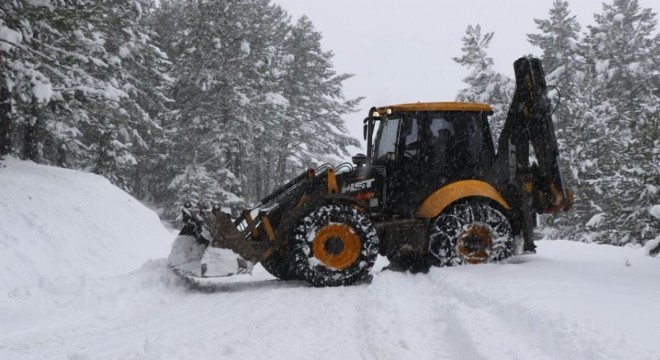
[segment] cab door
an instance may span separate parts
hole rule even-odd
[[[386,176],[383,201],[386,205],[385,210],[390,214],[408,217],[413,215],[424,196],[420,190],[424,180],[423,172],[424,166],[424,143],[423,120],[418,117],[409,114],[405,116],[394,116],[384,120],[379,131],[374,153],[374,164],[384,166],[386,170]]]

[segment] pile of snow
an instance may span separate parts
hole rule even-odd
[[[0,170],[0,274],[0,289],[2,293],[13,288],[64,277],[97,277],[123,274],[139,268],[146,260],[167,256],[173,237],[160,222],[158,216],[126,193],[99,176],[65,169],[39,165],[6,157]]]

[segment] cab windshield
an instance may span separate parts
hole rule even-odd
[[[379,127],[374,148],[374,158],[384,160],[389,152],[393,157],[397,146],[397,137],[402,118],[387,118],[382,120]]]

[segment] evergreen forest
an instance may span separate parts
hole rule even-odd
[[[322,35],[307,17],[294,20],[284,9],[268,0],[5,0],[0,2],[0,156],[9,155],[40,163],[97,173],[159,211],[163,219],[174,220],[185,200],[206,198],[235,210],[254,202],[309,167],[347,157],[358,141],[347,133],[342,116],[357,111],[361,98],[346,99],[342,92],[343,82],[353,76],[335,71],[332,52],[321,47]],[[566,1],[555,0],[545,19],[534,19],[537,31],[526,36],[542,60],[555,106],[554,114],[565,182],[576,193],[574,210],[560,215],[541,219],[545,236],[620,245],[640,244],[660,234],[660,224],[648,211],[660,202],[660,35],[657,30],[657,15],[634,0],[609,0],[594,17],[594,24],[582,27]],[[462,53],[452,58],[466,69],[465,88],[458,91],[457,100],[490,103],[496,111],[491,123],[497,136],[507,111],[513,91],[513,79],[497,72],[487,50],[495,34],[476,24],[468,27],[462,40]]]

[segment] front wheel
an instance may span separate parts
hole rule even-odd
[[[292,234],[290,248],[292,263],[299,276],[316,286],[336,286],[349,285],[366,276],[374,264],[377,257],[379,240],[375,229],[369,218],[363,213],[347,205],[331,204],[318,207],[306,216],[302,217]]]
[[[295,274],[295,270],[292,265],[286,249],[274,248],[272,254],[261,261],[262,266],[272,275],[282,280],[291,280],[296,278]]]
[[[500,261],[512,255],[514,245],[511,226],[505,215],[500,211],[484,202],[474,200],[470,200],[452,206],[433,220],[429,230],[429,251],[435,264],[439,266],[452,266],[466,264],[474,264]]]

